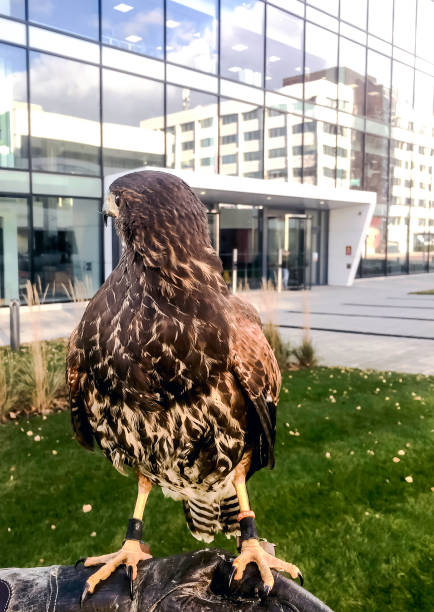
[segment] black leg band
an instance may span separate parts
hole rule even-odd
[[[255,521],[253,517],[245,517],[240,520],[241,537],[241,541],[252,539],[259,539],[256,528]]]
[[[127,540],[136,540],[141,541],[142,537],[142,533],[143,523],[140,519],[130,518],[128,522],[128,526],[125,538]]]

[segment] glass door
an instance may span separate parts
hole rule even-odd
[[[310,288],[312,284],[312,270],[311,263],[312,259],[311,250],[311,217],[306,215],[295,215],[287,214],[285,217],[285,230],[284,249],[282,255],[282,287],[285,289],[301,289]]]
[[[26,289],[26,283],[30,278],[29,236],[28,197],[2,196],[0,200],[0,305],[8,305],[11,299],[23,299]]]

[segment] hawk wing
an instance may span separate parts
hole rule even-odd
[[[81,353],[76,345],[76,339],[78,332],[77,327],[72,334],[68,346],[66,376],[66,380],[69,391],[69,404],[71,417],[71,421],[75,436],[78,442],[87,449],[93,450],[94,442],[94,435],[88,419],[83,388],[86,376],[83,370],[81,362]]]
[[[230,300],[232,308],[231,344],[230,357],[232,364],[232,371],[241,387],[246,398],[249,409],[248,428],[247,434],[248,442],[253,448],[252,464],[249,475],[266,465],[272,468],[274,464],[274,448],[276,421],[276,410],[281,383],[281,374],[274,354],[262,331],[261,321],[255,309],[236,296],[231,295]]]

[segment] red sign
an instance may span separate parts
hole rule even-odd
[[[345,252],[347,256],[351,256],[352,252],[352,247],[349,245],[348,244],[345,248]]]

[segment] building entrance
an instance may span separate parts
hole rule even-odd
[[[280,284],[282,289],[303,289],[310,288],[312,284],[312,219],[310,215],[304,214],[286,214],[273,217],[268,217],[267,222],[268,251],[267,256],[268,278],[276,287]]]

